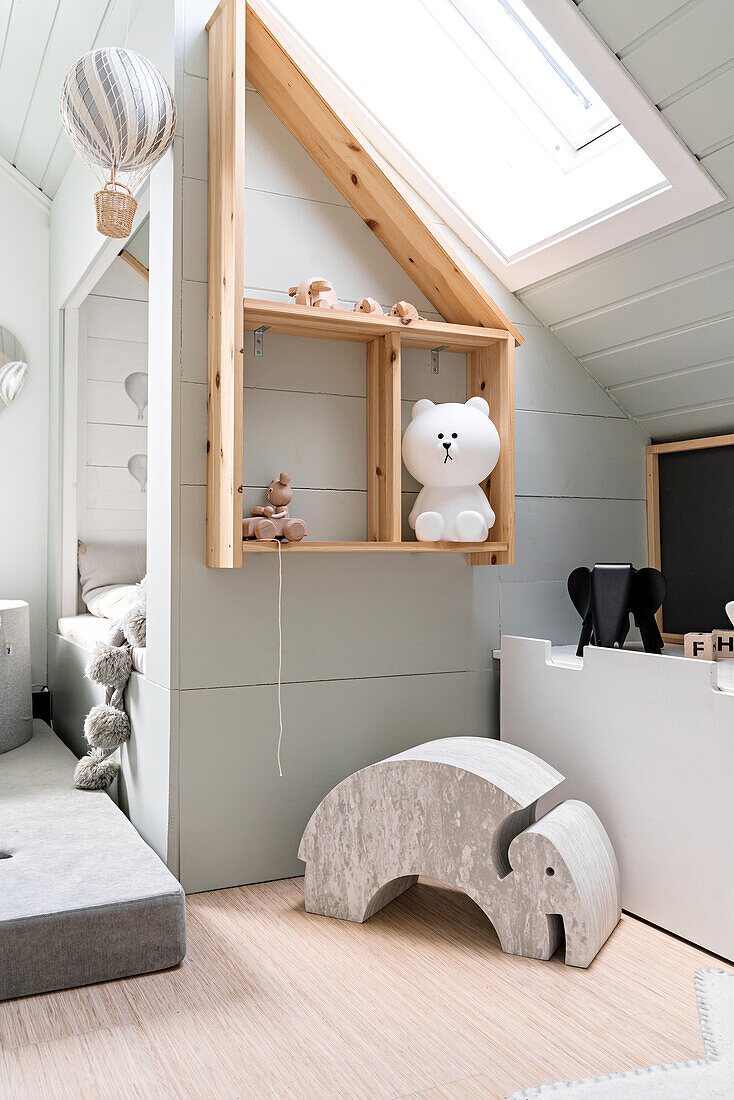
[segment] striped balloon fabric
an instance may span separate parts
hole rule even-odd
[[[137,204],[132,193],[169,148],[175,135],[177,116],[175,101],[167,83],[159,71],[148,59],[132,51],[115,46],[92,51],[82,56],[68,72],[61,89],[60,110],[63,125],[75,149],[104,186],[95,196],[98,231],[110,237],[124,238],[130,234]]]

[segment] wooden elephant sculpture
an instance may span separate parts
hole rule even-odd
[[[358,771],[335,787],[316,809],[304,833],[298,855],[306,863],[305,900],[306,911],[362,923],[415,884],[419,875],[427,875],[465,891],[481,908],[492,923],[504,952],[548,960],[565,939],[565,963],[587,968],[621,917],[619,872],[610,840],[594,811],[584,802],[565,800],[536,821],[538,799],[554,790],[564,777],[545,762],[517,746],[488,737],[453,737],[430,742]]]

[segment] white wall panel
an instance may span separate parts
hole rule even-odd
[[[640,417],[640,425],[648,432],[654,441],[675,440],[734,432],[734,402],[698,408],[686,409],[657,415],[653,418]]]
[[[729,261],[734,254],[734,209],[730,208],[720,213],[709,213],[684,228],[670,229],[647,242],[639,243],[623,251],[600,257],[591,268],[571,272],[525,293],[522,297],[545,323],[553,325],[624,300]]]
[[[682,6],[677,16],[655,34],[624,55],[624,64],[653,102],[658,104],[722,66],[731,62],[734,52],[734,24],[730,0],[704,0],[698,4]],[[638,5],[644,10],[647,4]]]
[[[584,356],[620,344],[620,334],[624,334],[625,341],[642,339],[677,327],[683,322],[692,323],[729,312],[734,301],[734,259],[711,272],[694,275],[670,287],[642,295],[629,301],[609,306],[582,319],[565,323],[555,328],[566,344],[577,356]]]
[[[614,391],[636,418],[665,409],[673,409],[709,401],[718,402],[722,397],[734,400],[734,358],[719,364],[627,386]]]
[[[126,299],[115,299],[115,307],[111,310],[109,299],[91,294],[87,300],[85,307],[87,318],[87,333],[89,338],[97,338],[109,340],[132,341],[139,343],[146,343],[148,330],[148,303]]]
[[[87,378],[117,382],[123,382],[130,373],[147,371],[148,363],[147,341],[138,342],[116,339],[89,338],[87,342]]]
[[[604,385],[614,385],[690,367],[698,366],[724,359],[730,356],[734,341],[734,314],[730,313],[724,317],[684,327],[670,333],[659,334],[633,344],[590,356],[582,361]]]
[[[612,3],[607,0],[581,0],[579,7],[584,16],[604,38],[613,51],[617,52],[635,39],[648,32],[657,24],[668,17],[683,5],[684,0],[616,0]]]

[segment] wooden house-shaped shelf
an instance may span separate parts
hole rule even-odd
[[[367,541],[283,543],[284,552],[464,552],[470,564],[501,564],[514,562],[514,351],[523,339],[460,259],[415,208],[344,121],[340,119],[261,18],[244,0],[222,0],[209,22],[209,262],[207,489],[207,565],[228,568],[242,566],[243,554],[277,552],[276,544],[242,540],[243,482],[243,333],[267,327],[272,333],[364,343],[367,386]],[[244,109],[245,65],[250,82],[433,305],[446,322],[414,321],[405,326],[399,319],[244,298]],[[501,457],[485,488],[497,518],[486,543],[423,543],[401,540],[401,354],[402,348],[442,349],[467,354],[467,396],[484,395],[501,438]]]

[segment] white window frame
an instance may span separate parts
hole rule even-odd
[[[532,12],[610,108],[618,120],[661,171],[671,186],[647,196],[634,198],[620,208],[536,246],[507,261],[484,234],[392,135],[366,110],[268,0],[251,0],[254,8],[265,7],[269,19],[291,55],[334,108],[350,118],[390,171],[390,166],[410,185],[435,213],[511,291],[517,291],[725,200],[725,195],[653,105],[600,36],[585,19],[572,0],[523,0]]]

